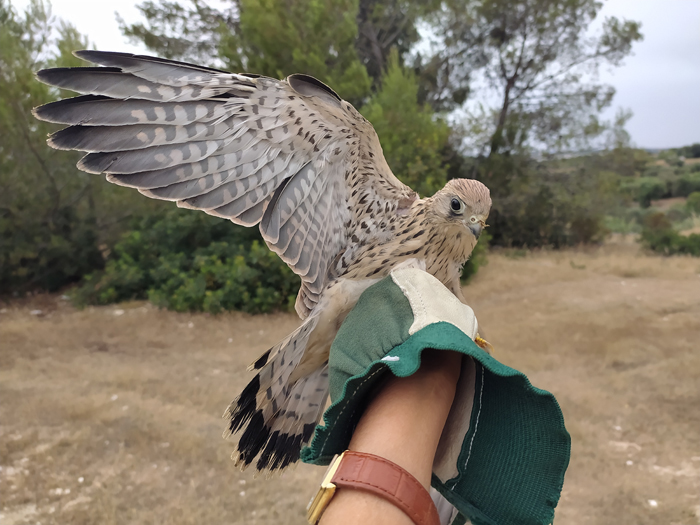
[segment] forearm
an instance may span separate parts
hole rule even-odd
[[[460,371],[461,355],[454,352],[430,350],[424,352],[420,369],[414,374],[406,378],[388,377],[362,416],[350,442],[349,449],[374,454],[394,462],[409,472],[428,490],[430,484],[433,461],[440,437],[454,398],[456,385]],[[320,523],[324,525],[366,525],[375,522],[391,525],[412,524],[411,519],[398,508],[384,499],[359,490],[345,489],[337,492],[324,513]]]

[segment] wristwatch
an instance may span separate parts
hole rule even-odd
[[[352,488],[369,492],[385,499],[398,507],[408,515],[416,525],[439,525],[440,521],[436,507],[428,492],[418,480],[403,468],[390,461],[376,455],[360,452],[347,450],[334,458],[326,473],[319,490],[307,507],[307,520],[312,525],[317,523],[338,488]]]

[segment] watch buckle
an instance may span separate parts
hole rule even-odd
[[[322,515],[333,496],[336,490],[336,486],[332,480],[341,463],[344,453],[335,456],[330,464],[317,493],[307,506],[307,520],[309,524],[314,525],[319,521]]]

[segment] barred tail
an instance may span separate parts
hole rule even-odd
[[[232,458],[243,470],[258,458],[255,466],[257,470],[272,470],[281,469],[298,460],[301,448],[312,436],[316,423],[320,418],[328,392],[327,365],[289,385],[289,378],[302,359],[311,333],[317,325],[318,316],[312,315],[295,331],[260,357],[250,368],[260,371],[229,406],[223,416],[228,422],[224,439],[241,431]]]

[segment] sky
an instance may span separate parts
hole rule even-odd
[[[617,92],[612,107],[605,116],[612,118],[618,108],[630,109],[633,115],[627,125],[634,146],[648,148],[669,148],[700,142],[700,0],[607,0],[599,16],[615,16],[641,22],[644,40],[633,47],[633,55],[626,58],[622,66],[611,71],[601,70],[601,80],[615,87]],[[121,35],[115,16],[116,10],[128,24],[139,21],[141,17],[134,0],[109,1],[97,0],[52,0],[53,13],[58,17],[68,20],[100,50],[147,53],[144,47],[130,43]],[[12,4],[21,12],[30,0],[11,0]]]

